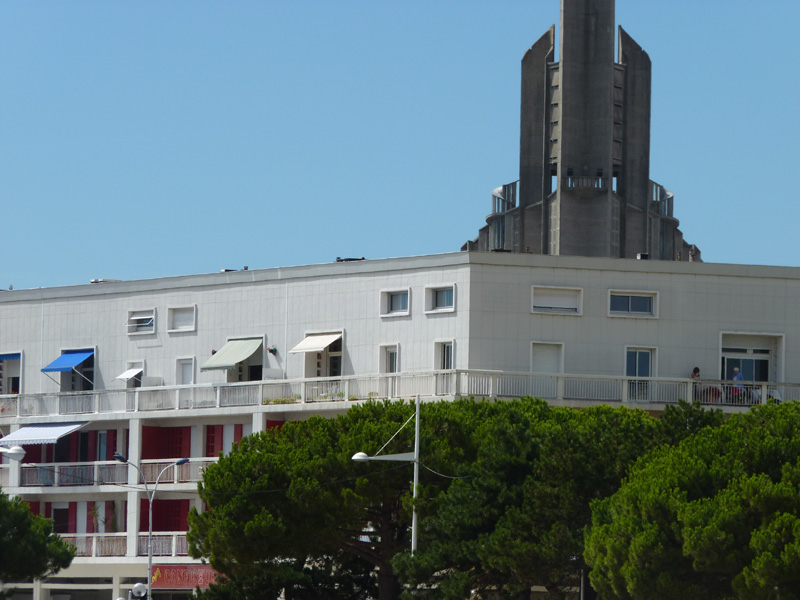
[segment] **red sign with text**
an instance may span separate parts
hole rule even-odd
[[[195,564],[191,565],[153,565],[152,578],[152,589],[184,589],[207,588],[211,583],[215,582],[215,571],[208,565]]]

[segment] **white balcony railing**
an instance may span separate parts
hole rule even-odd
[[[390,374],[374,374],[333,378],[314,378],[223,384],[209,384],[54,394],[28,394],[0,396],[0,424],[5,418],[43,416],[195,410],[265,405],[286,405],[389,398],[434,397],[478,396],[511,398],[523,396],[534,396],[549,400],[563,400],[576,402],[674,403],[681,399],[697,399],[704,403],[725,406],[746,406],[756,404],[771,397],[783,400],[800,398],[800,384],[771,382],[735,384],[729,381],[709,381],[698,384],[689,379],[675,378],[632,378],[596,375],[556,374],[471,370],[453,370]]]
[[[152,536],[152,556],[188,556],[188,545],[185,532],[154,532]],[[139,556],[148,556],[148,533],[138,535],[137,551]]]
[[[127,546],[127,533],[82,534],[60,534],[65,541],[76,547],[76,557],[121,557],[126,556]],[[188,544],[186,538],[186,532],[154,532],[152,537],[153,543],[153,556],[188,556]],[[137,538],[137,556],[148,556],[148,533],[138,533]]]
[[[96,462],[70,463],[52,463],[22,464],[21,469],[21,487],[64,487],[98,485],[122,485],[128,483],[128,466],[114,461],[100,461]],[[171,483],[195,483],[201,480],[204,468],[218,460],[217,458],[198,457],[165,473],[160,481],[161,485]],[[173,463],[175,460],[142,460],[141,469],[148,483],[155,483],[155,479],[163,468]],[[9,474],[3,468],[0,472],[0,484],[3,477]]]
[[[127,533],[122,533],[84,534],[61,534],[61,536],[66,542],[71,544],[77,548],[76,557],[120,557],[126,555],[127,543]]]

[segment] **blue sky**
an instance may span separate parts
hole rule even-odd
[[[136,279],[218,271],[224,268],[258,268],[330,262],[338,256],[379,258],[455,251],[483,225],[493,187],[518,179],[520,58],[559,16],[559,0],[490,2],[469,0],[222,2],[3,1],[0,5],[0,185],[5,247],[0,289],[86,284],[91,278]],[[648,52],[653,64],[651,178],[676,193],[675,213],[687,240],[700,246],[705,261],[800,266],[797,181],[800,156],[800,49],[796,37],[800,6],[796,0],[772,0],[759,4],[738,0],[617,0],[616,19]]]

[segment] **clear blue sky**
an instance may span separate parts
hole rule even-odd
[[[41,1],[4,0],[0,5],[0,185],[4,247],[0,289],[81,284],[93,278],[136,279],[209,272],[248,265],[250,269],[334,261],[337,256],[377,258],[457,251],[485,223],[492,188],[518,178],[520,58],[559,15],[559,0],[488,2],[482,0],[161,2]],[[657,0],[617,0],[617,20],[648,52],[653,63],[651,178],[676,193],[676,212],[687,240],[700,246],[705,261],[799,266],[800,45],[796,39],[800,8],[798,0]]]

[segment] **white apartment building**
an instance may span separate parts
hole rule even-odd
[[[154,596],[163,599],[182,596],[209,579],[209,571],[187,556],[186,517],[190,505],[201,508],[195,489],[204,468],[244,435],[315,414],[334,415],[365,399],[400,398],[450,399],[457,396],[516,397],[529,394],[576,407],[599,403],[634,406],[657,411],[681,398],[694,398],[735,412],[771,397],[786,400],[800,397],[800,324],[794,303],[800,295],[800,268],[501,253],[462,252],[450,254],[244,271],[0,293],[0,446],[22,445],[27,453],[22,463],[2,459],[0,482],[6,493],[24,498],[34,512],[53,519],[57,531],[78,547],[72,566],[50,579],[23,586],[15,598],[92,600],[124,597],[133,584],[147,579],[148,502],[136,470],[113,459],[118,452],[140,468],[151,490],[159,472],[182,457],[190,462],[164,471],[153,507]],[[732,384],[733,368],[739,368],[746,381]],[[693,367],[701,368],[701,381],[689,379]]]

